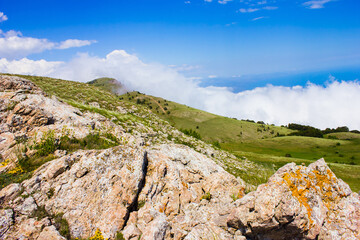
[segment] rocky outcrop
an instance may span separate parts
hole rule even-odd
[[[360,202],[359,195],[352,192],[348,185],[336,177],[326,164],[324,160],[320,159],[314,163],[310,164],[309,167],[297,166],[293,163],[288,164],[281,168],[270,178],[268,183],[259,186],[255,192],[250,193],[236,202],[237,206],[232,212],[227,221],[229,226],[239,230],[248,237],[254,239],[359,239],[360,233]]]
[[[22,92],[33,93],[39,93],[43,94],[42,90],[30,81],[23,78],[18,77],[14,76],[1,75],[0,78],[0,90],[1,92],[8,91],[13,91],[18,93]]]
[[[352,192],[346,183],[336,177],[322,159],[306,167],[289,164],[278,170],[267,183],[259,186],[256,191],[245,194],[246,183],[225,171],[254,169],[251,162],[238,159],[228,153],[213,148],[207,144],[184,135],[163,121],[130,106],[131,119],[119,123],[94,112],[82,111],[44,93],[28,80],[0,75],[0,173],[8,172],[17,166],[17,156],[14,151],[22,146],[22,140],[35,142],[50,129],[57,137],[66,135],[80,139],[95,130],[110,133],[118,139],[118,146],[103,150],[79,150],[75,151],[57,150],[50,154],[53,160],[42,165],[25,181],[8,185],[0,190],[0,239],[54,239],[87,238],[100,233],[106,238],[113,239],[122,235],[126,240],[169,239],[311,239],[359,239],[360,229],[360,196]],[[128,109],[123,107],[115,114],[126,114]],[[174,144],[175,140],[192,146]],[[21,153],[30,155],[33,150]],[[94,103],[93,108],[100,106]],[[143,123],[137,122],[145,118]]]
[[[116,125],[112,122],[99,114],[87,112],[83,113],[78,109],[63,102],[54,97],[50,98],[30,81],[21,78],[8,76],[0,75],[0,161],[8,159],[12,163],[16,161],[18,156],[16,152],[19,148],[18,143],[32,139],[33,142],[39,141],[44,133],[50,131],[54,131],[57,136],[68,133],[69,137],[83,138],[92,130],[96,129],[98,130],[111,128],[114,135],[120,137],[126,135],[121,126]],[[4,171],[0,164],[0,172]],[[13,163],[9,166],[13,168]],[[131,136],[126,137],[131,138]]]
[[[135,148],[123,146],[101,151],[80,151],[49,162],[36,171],[31,179],[25,181],[21,184],[12,184],[0,191],[0,195],[4,206],[9,209],[14,217],[9,221],[10,212],[3,212],[6,232],[1,237],[12,239],[27,237],[35,239],[49,233],[55,216],[59,214],[69,223],[71,237],[85,238],[91,236],[99,229],[105,238],[112,238],[122,229],[127,239],[137,238],[144,239],[197,239],[215,236],[221,239],[231,238],[231,234],[226,229],[226,217],[234,206],[231,196],[243,190],[243,185],[211,160],[189,148],[179,145],[163,145],[155,148],[146,149],[141,147]],[[25,233],[19,228],[37,221],[44,221],[50,217],[50,223],[41,233],[35,228],[29,228]],[[44,219],[34,219],[34,213],[43,208],[47,215]]]

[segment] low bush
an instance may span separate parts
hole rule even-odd
[[[180,129],[180,131],[189,136],[191,136],[197,139],[201,140],[201,136],[197,131],[190,129]]]

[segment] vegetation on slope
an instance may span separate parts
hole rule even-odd
[[[337,175],[348,183],[354,191],[360,191],[360,135],[355,132],[348,132],[345,127],[340,127],[336,129],[329,129],[322,131],[313,127],[296,124],[290,124],[290,128],[284,127],[280,127],[249,120],[240,120],[219,116],[160,98],[146,95],[138,92],[132,92],[120,96],[123,100],[147,107],[160,117],[168,121],[174,126],[179,129],[191,130],[199,134],[203,140],[214,145],[230,152],[234,153],[240,157],[244,156],[248,159],[265,167],[272,173],[287,163],[294,162],[307,165],[320,158],[324,158],[329,163],[331,168]]]
[[[100,88],[104,90],[112,93],[117,94],[121,92],[126,92],[125,87],[119,82],[116,79],[112,78],[104,78],[106,77],[102,78],[95,79],[87,83],[88,84],[99,87]]]
[[[105,81],[101,82],[106,86],[98,87],[94,84],[87,84],[43,77],[21,76],[32,81],[50,95],[54,95],[80,109],[99,113],[117,122],[129,121],[133,122],[140,121],[146,123],[147,120],[135,114],[122,114],[117,111],[117,107],[124,107],[131,108],[136,105],[135,111],[150,111],[167,121],[176,128],[193,137],[200,138],[204,141],[213,144],[214,147],[226,150],[237,155],[240,161],[243,156],[254,162],[255,166],[259,166],[259,171],[254,170],[239,171],[232,162],[224,163],[224,168],[229,172],[253,184],[261,184],[278,169],[285,164],[291,162],[307,165],[317,159],[324,157],[335,174],[347,182],[354,191],[360,191],[360,152],[358,151],[360,143],[360,135],[356,133],[332,131],[327,134],[323,131],[323,138],[319,138],[299,136],[287,136],[297,132],[284,126],[280,127],[266,124],[262,122],[256,123],[250,120],[240,120],[219,116],[160,98],[142,94],[138,92],[131,92],[119,96],[109,92]],[[186,142],[168,135],[169,140],[195,147],[191,142]],[[91,103],[98,103],[100,106],[95,106]]]

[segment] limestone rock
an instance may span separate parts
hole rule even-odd
[[[228,225],[240,230],[244,234],[251,238],[266,239],[355,239],[360,235],[360,202],[359,195],[352,192],[348,185],[341,180],[336,178],[334,174],[328,167],[322,158],[314,163],[310,164],[309,167],[297,166],[294,163],[288,164],[281,168],[269,179],[268,183],[259,186],[257,191],[249,194],[237,202],[238,207],[233,210],[227,220]]]
[[[9,229],[14,223],[14,218],[13,220],[14,213],[12,209],[0,209],[0,239]]]
[[[55,226],[52,225],[52,226],[45,227],[37,239],[38,240],[66,240],[66,238],[62,237],[56,229]]]
[[[210,235],[222,239],[230,238],[230,234],[226,230],[226,217],[234,206],[231,196],[238,193],[243,187],[240,182],[217,165],[212,160],[201,154],[196,152],[190,148],[179,145],[162,145],[152,150],[149,150],[148,159],[149,163],[146,178],[146,183],[139,197],[139,201],[147,202],[138,212],[137,226],[145,234],[150,226],[159,219],[159,213],[164,214],[167,222],[170,228],[170,235],[172,239],[181,239],[187,236],[196,236],[196,239],[207,239]]]
[[[42,91],[34,84],[30,81],[23,78],[12,76],[0,75],[0,91],[13,91],[17,92],[22,91],[26,91],[34,93],[42,93]]]
[[[21,185],[19,184],[11,184],[6,187],[0,190],[0,204],[2,204],[11,200],[15,199],[20,192],[21,190]]]
[[[138,240],[141,235],[141,231],[137,228],[135,224],[128,224],[124,229],[122,232],[125,239],[130,240]]]

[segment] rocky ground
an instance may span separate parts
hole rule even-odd
[[[58,150],[50,154],[51,158],[30,174],[28,178],[18,183],[1,186],[0,195],[0,239],[86,239],[94,236],[115,239],[360,239],[360,199],[358,194],[351,191],[348,185],[334,175],[322,159],[307,167],[288,164],[277,171],[266,184],[260,185],[256,190],[244,195],[251,186],[222,169],[230,162],[240,169],[247,169],[252,162],[238,160],[232,155],[214,148],[200,141],[185,136],[166,123],[148,113],[146,122],[130,121],[119,124],[98,113],[80,110],[46,94],[30,81],[12,76],[0,76],[0,147],[1,161],[0,174],[19,174],[27,169],[21,169],[22,159],[35,159],[40,149],[28,146],[38,146],[43,136],[53,131],[56,145],[64,135],[78,140],[96,132],[113,147],[96,150],[92,149]],[[124,108],[118,111],[124,113],[134,110]],[[170,133],[176,140],[169,138]]]

